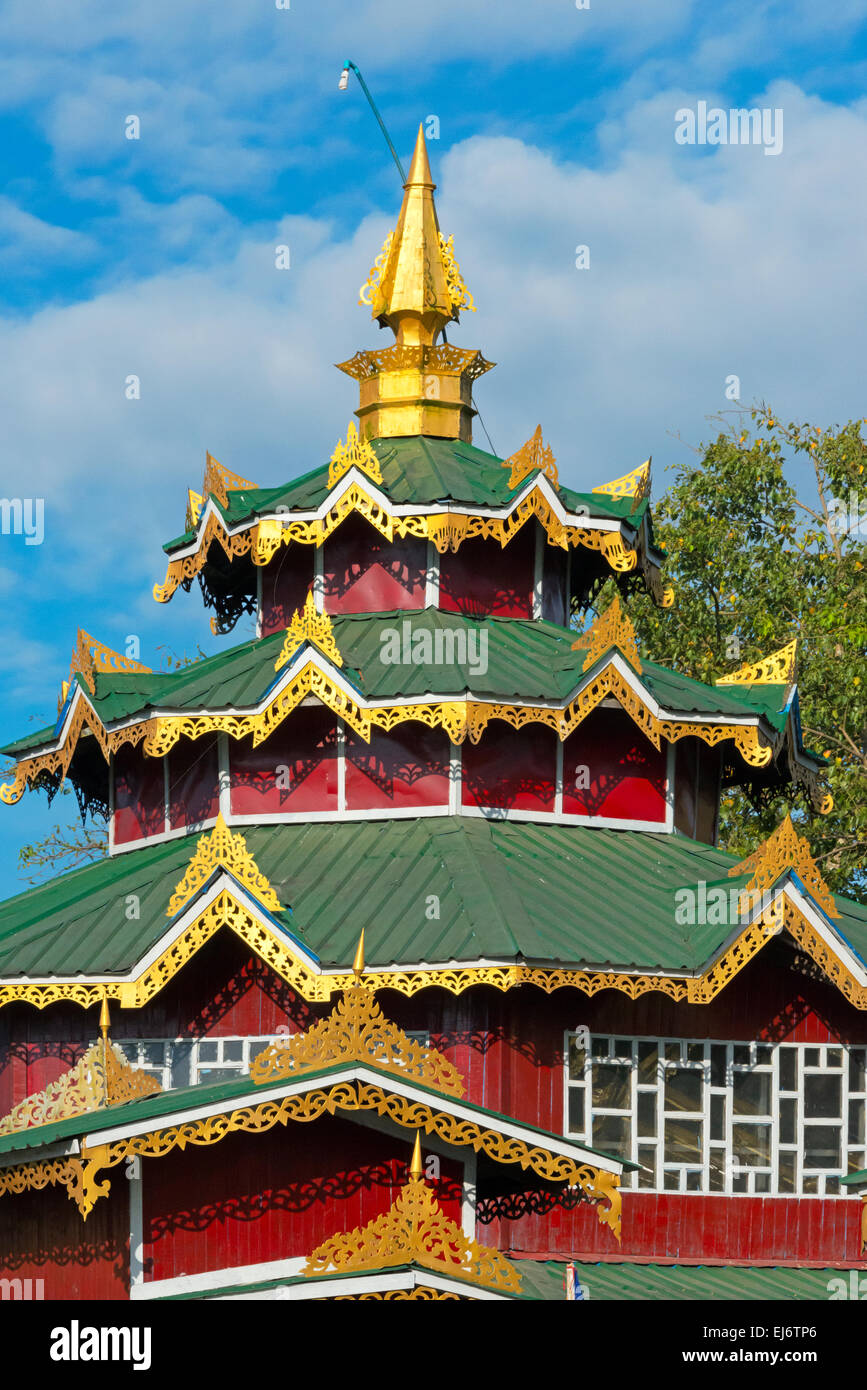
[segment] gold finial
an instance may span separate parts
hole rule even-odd
[[[362,928],[360,933],[352,968],[357,981],[364,974],[365,965],[364,936],[365,936],[364,928]]]
[[[642,665],[638,649],[634,625],[622,607],[619,596],[615,595],[609,607],[596,620],[572,645],[572,650],[587,650],[582,669],[586,671],[602,656],[615,646],[619,650],[638,674],[642,674]]]
[[[423,1165],[421,1147],[421,1131],[417,1129],[413,1150],[409,1173],[411,1179],[421,1180],[423,1176]]]
[[[642,501],[650,495],[651,487],[651,461],[649,457],[643,464],[617,479],[595,487],[592,491],[598,494],[606,494],[616,499],[631,497],[633,501],[631,512],[635,511]]]
[[[472,301],[461,279],[451,242],[441,236],[433,195],[435,187],[430,170],[423,129],[420,125],[397,225],[361,291],[360,303],[370,305],[373,317],[382,325],[391,326],[399,345],[432,345],[447,322],[458,319],[461,308],[472,308]]]
[[[108,1033],[110,1025],[109,1007],[107,994],[104,994],[102,999],[99,1024],[104,1043],[107,1042]]]
[[[342,667],[343,659],[337,646],[330,617],[326,614],[317,612],[313,592],[308,592],[303,608],[295,612],[287,628],[283,644],[275,663],[275,671],[279,671],[288,663],[299,646],[306,641],[315,644],[324,655],[337,666]]]
[[[543,442],[542,428],[540,424],[531,438],[515,453],[503,462],[502,466],[511,468],[508,488],[513,489],[534,472],[542,472],[556,488],[560,485],[555,459],[551,448]]]
[[[350,422],[347,430],[346,445],[340,439],[330,459],[329,467],[328,484],[330,490],[353,466],[362,471],[376,483],[383,484],[383,478],[378,458],[368,441],[359,438],[354,422]]]

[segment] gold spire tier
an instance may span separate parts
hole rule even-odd
[[[384,350],[360,351],[338,368],[359,381],[361,434],[366,439],[415,435],[428,435],[472,442],[472,383],[493,366],[479,351],[436,342],[449,321],[458,321],[461,309],[475,310],[455,259],[451,237],[447,240],[440,231],[433,196],[434,189],[422,126],[420,126],[397,226],[388,238],[362,290],[359,302],[368,306],[379,325],[391,327],[397,342]]]

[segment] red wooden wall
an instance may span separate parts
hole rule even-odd
[[[99,1200],[84,1223],[76,1205],[69,1199],[63,1187],[0,1197],[0,1278],[43,1279],[45,1300],[125,1300],[129,1284],[129,1200],[123,1175],[115,1172],[109,1195]]]

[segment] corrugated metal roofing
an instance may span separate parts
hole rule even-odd
[[[590,1302],[615,1300],[634,1301],[827,1301],[830,1296],[829,1285],[832,1279],[849,1279],[850,1270],[775,1267],[699,1266],[599,1262],[576,1264],[576,1276],[583,1287],[589,1290]],[[535,1262],[517,1258],[514,1262],[521,1273],[524,1290],[539,1299],[565,1299],[566,1264],[558,1262]]]
[[[444,501],[486,507],[503,507],[524,487],[508,488],[510,470],[499,458],[465,442],[418,436],[370,441],[380,463],[383,481],[379,486],[394,503],[425,506]],[[280,506],[296,512],[318,509],[328,493],[329,464],[324,464],[287,484],[276,488],[245,489],[228,493],[228,505],[218,509],[232,527],[251,517],[265,514]],[[633,498],[615,498],[603,493],[579,493],[561,486],[557,492],[567,509],[574,512],[582,505],[588,516],[625,521],[637,529],[648,506],[646,499],[632,512]],[[195,533],[190,531],[163,546],[169,552],[191,542]]]
[[[346,967],[352,960],[360,931],[365,928],[367,961],[373,967],[497,958],[656,970],[699,969],[724,939],[729,928],[714,924],[683,926],[675,921],[677,888],[723,879],[734,860],[723,852],[681,836],[574,826],[490,821],[480,818],[446,816],[413,819],[259,826],[243,830],[247,846],[291,916],[284,923],[327,966]],[[0,904],[0,976],[125,974],[167,930],[166,906],[195,849],[194,836],[136,850],[82,868]],[[838,898],[839,927],[859,955],[867,961],[867,908]],[[132,922],[125,917],[125,897],[132,892],[140,898],[140,919]],[[427,919],[427,900],[433,893],[439,900],[439,920]]]
[[[493,617],[476,619],[431,609],[333,617],[334,638],[344,659],[343,675],[370,701],[434,694],[449,698],[469,692],[482,698],[562,702],[582,680],[585,652],[572,650],[577,633],[546,621]],[[278,679],[274,666],[285,637],[282,632],[246,643],[193,664],[177,672],[162,674],[96,674],[93,706],[106,725],[158,708],[172,711],[250,709],[258,704]],[[687,715],[695,713],[754,718],[760,711],[740,693],[732,694],[728,687],[711,687],[650,662],[643,662],[642,683],[667,711]],[[13,756],[53,741],[54,730],[35,733],[5,747],[4,752]],[[391,634],[397,634],[400,660],[390,660]],[[423,659],[417,665],[406,661],[416,650]]]

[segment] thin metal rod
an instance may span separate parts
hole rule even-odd
[[[406,175],[399,159],[384,122],[361,73],[356,64],[350,60],[346,60],[345,66],[354,72],[359,82],[382,132],[400,175],[402,185],[406,183]]]

